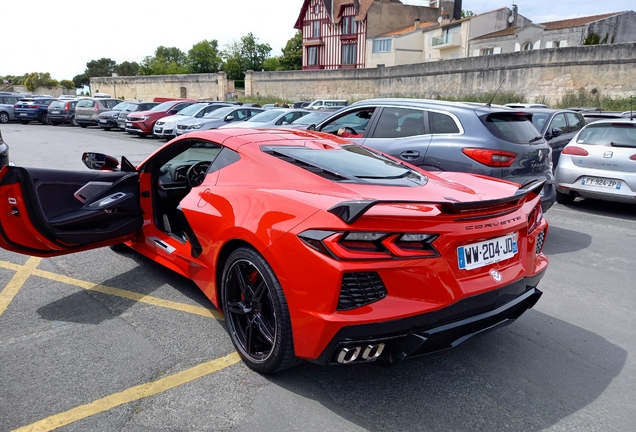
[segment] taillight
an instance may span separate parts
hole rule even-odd
[[[465,148],[461,150],[465,155],[478,162],[491,167],[508,167],[512,165],[516,156],[515,153],[489,149]]]
[[[567,146],[563,149],[562,154],[568,155],[581,156],[587,156],[589,155],[588,151],[583,148],[576,146]]]
[[[528,233],[530,233],[536,229],[541,223],[543,219],[543,211],[540,202],[531,212],[528,217]]]
[[[334,232],[318,230],[309,230],[300,234],[299,238],[310,247],[324,254],[338,259],[355,260],[402,258],[421,258],[436,257],[440,254],[432,247],[432,242],[437,238],[437,234],[401,233],[349,232]]]
[[[636,154],[635,154],[631,156],[630,159],[631,160],[636,161]]]
[[[31,105],[30,108],[37,109],[41,108],[40,107],[39,105]]]

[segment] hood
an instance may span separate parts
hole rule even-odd
[[[258,122],[242,121],[240,122],[235,122],[229,123],[226,125],[221,126],[220,128],[240,128],[238,129],[248,128],[271,127],[268,123],[269,122]]]
[[[168,123],[177,122],[184,119],[188,119],[192,116],[187,116],[176,114],[174,115],[170,115],[162,118],[161,120],[164,124]]]

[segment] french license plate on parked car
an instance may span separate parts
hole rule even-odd
[[[107,123],[107,121],[103,119],[101,119],[100,118],[99,123]]]
[[[512,234],[464,246],[458,247],[457,252],[459,269],[469,270],[481,267],[513,257],[518,252],[517,237],[517,233]]]
[[[125,125],[127,127],[132,127],[132,123],[128,122],[126,122]]]
[[[60,114],[60,111],[51,111],[51,114]]]
[[[621,181],[599,178],[588,177],[584,177],[582,181],[582,185],[588,185],[605,187],[615,189],[621,189]]]

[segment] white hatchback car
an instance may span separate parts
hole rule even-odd
[[[563,150],[555,172],[556,178],[556,201],[565,204],[573,202],[576,197],[588,198],[627,203],[636,203],[636,119],[615,119],[613,120],[603,120],[588,124],[577,134]]]

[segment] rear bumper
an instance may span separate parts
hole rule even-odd
[[[572,162],[571,157],[564,156],[561,165],[557,167],[557,182],[556,189],[562,193],[573,193],[584,198],[596,199],[617,202],[632,203],[636,203],[636,173],[589,168],[583,168],[575,166]],[[612,188],[583,184],[583,179],[587,177],[615,180],[620,182],[620,188]]]
[[[447,307],[433,312],[393,321],[345,327],[338,332],[315,362],[321,364],[359,363],[377,360],[385,364],[394,364],[406,358],[422,355],[455,347],[475,335],[510,324],[528,309],[534,306],[542,294],[536,287],[544,272],[531,277],[524,278],[502,288],[466,298]],[[341,353],[357,351],[359,353],[353,361],[341,361],[352,358]],[[382,350],[378,355],[379,348],[383,343]]]

